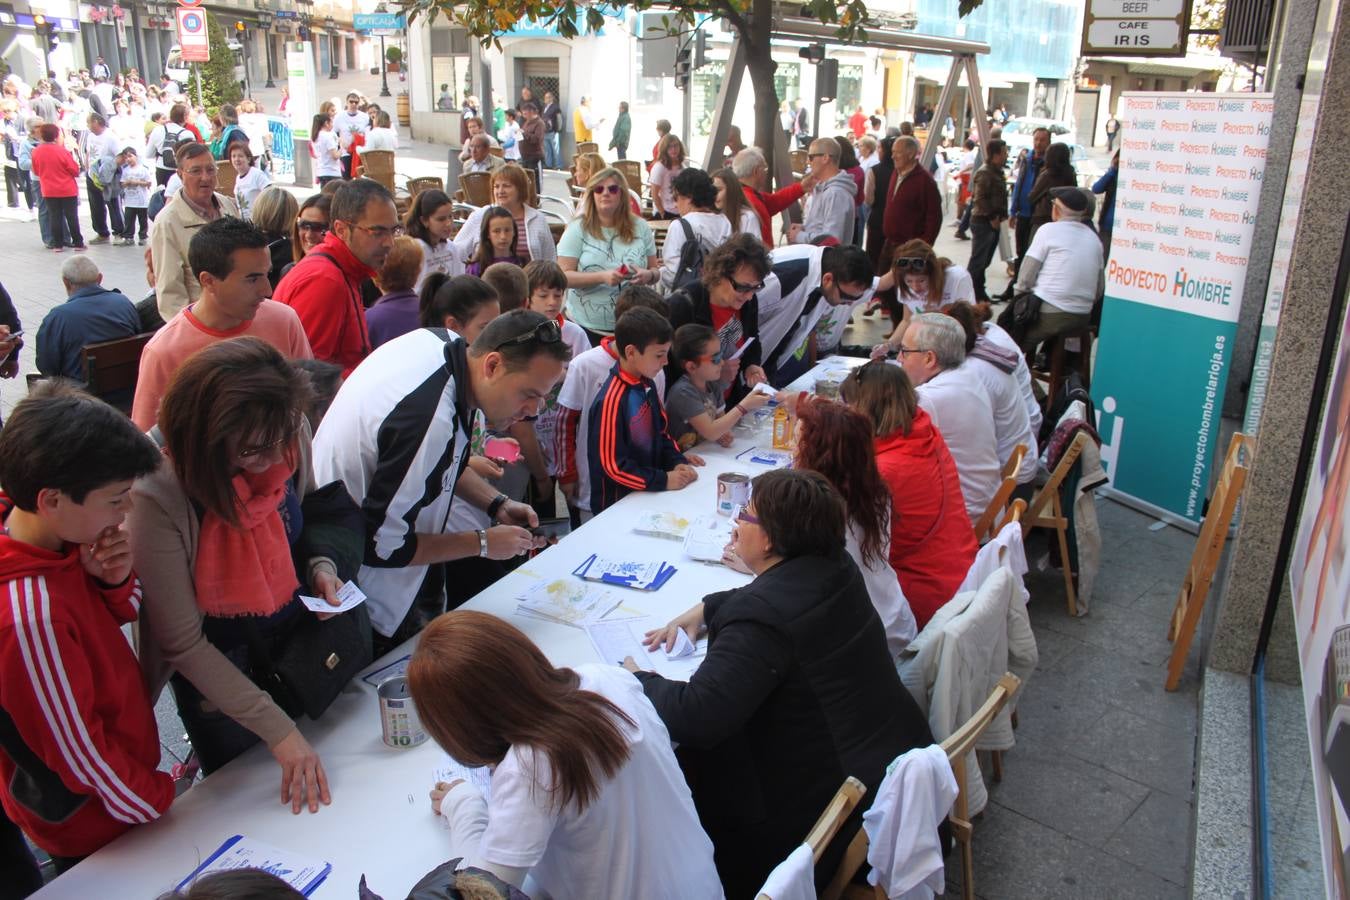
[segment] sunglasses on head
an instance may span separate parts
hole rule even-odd
[[[592,189],[593,193],[597,195],[606,194],[613,195],[617,195],[621,193],[623,189],[620,185],[611,183],[609,184],[599,185]]]
[[[560,327],[555,320],[546,320],[533,328],[517,336],[500,341],[490,349],[499,350],[507,346],[529,343],[533,341],[548,344],[557,343],[562,340]]]
[[[927,259],[923,257],[906,257],[894,259],[892,266],[894,270],[921,272],[927,269]]]

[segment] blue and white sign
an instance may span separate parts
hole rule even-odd
[[[404,16],[400,13],[374,13],[372,14],[354,14],[353,19],[353,27],[358,31],[401,31],[405,26]]]

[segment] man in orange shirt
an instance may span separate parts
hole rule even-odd
[[[139,428],[147,431],[156,424],[158,408],[163,392],[179,366],[197,351],[214,342],[242,336],[255,336],[269,343],[289,358],[312,358],[313,354],[296,311],[271,300],[269,239],[254,224],[235,218],[223,217],[202,226],[192,238],[188,248],[189,265],[201,287],[201,298],[175,315],[146,345],[142,354],[131,418]]]

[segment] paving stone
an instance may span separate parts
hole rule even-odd
[[[1189,797],[1192,791],[1195,730],[1170,727],[1118,707],[1111,707],[1083,733],[1082,738],[1071,750],[1076,756],[1177,797]]]
[[[1147,870],[1178,886],[1184,886],[1187,880],[1191,831],[1192,806],[1189,800],[1166,795],[1155,791],[1148,796],[1102,848],[1108,853]]]

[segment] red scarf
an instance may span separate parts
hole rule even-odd
[[[233,486],[239,502],[239,527],[234,527],[209,510],[202,517],[194,575],[198,607],[206,614],[216,616],[271,615],[291,600],[298,586],[288,540],[278,509],[285,495],[286,484],[294,470],[293,466],[280,462],[261,474],[242,472],[233,478]]]

